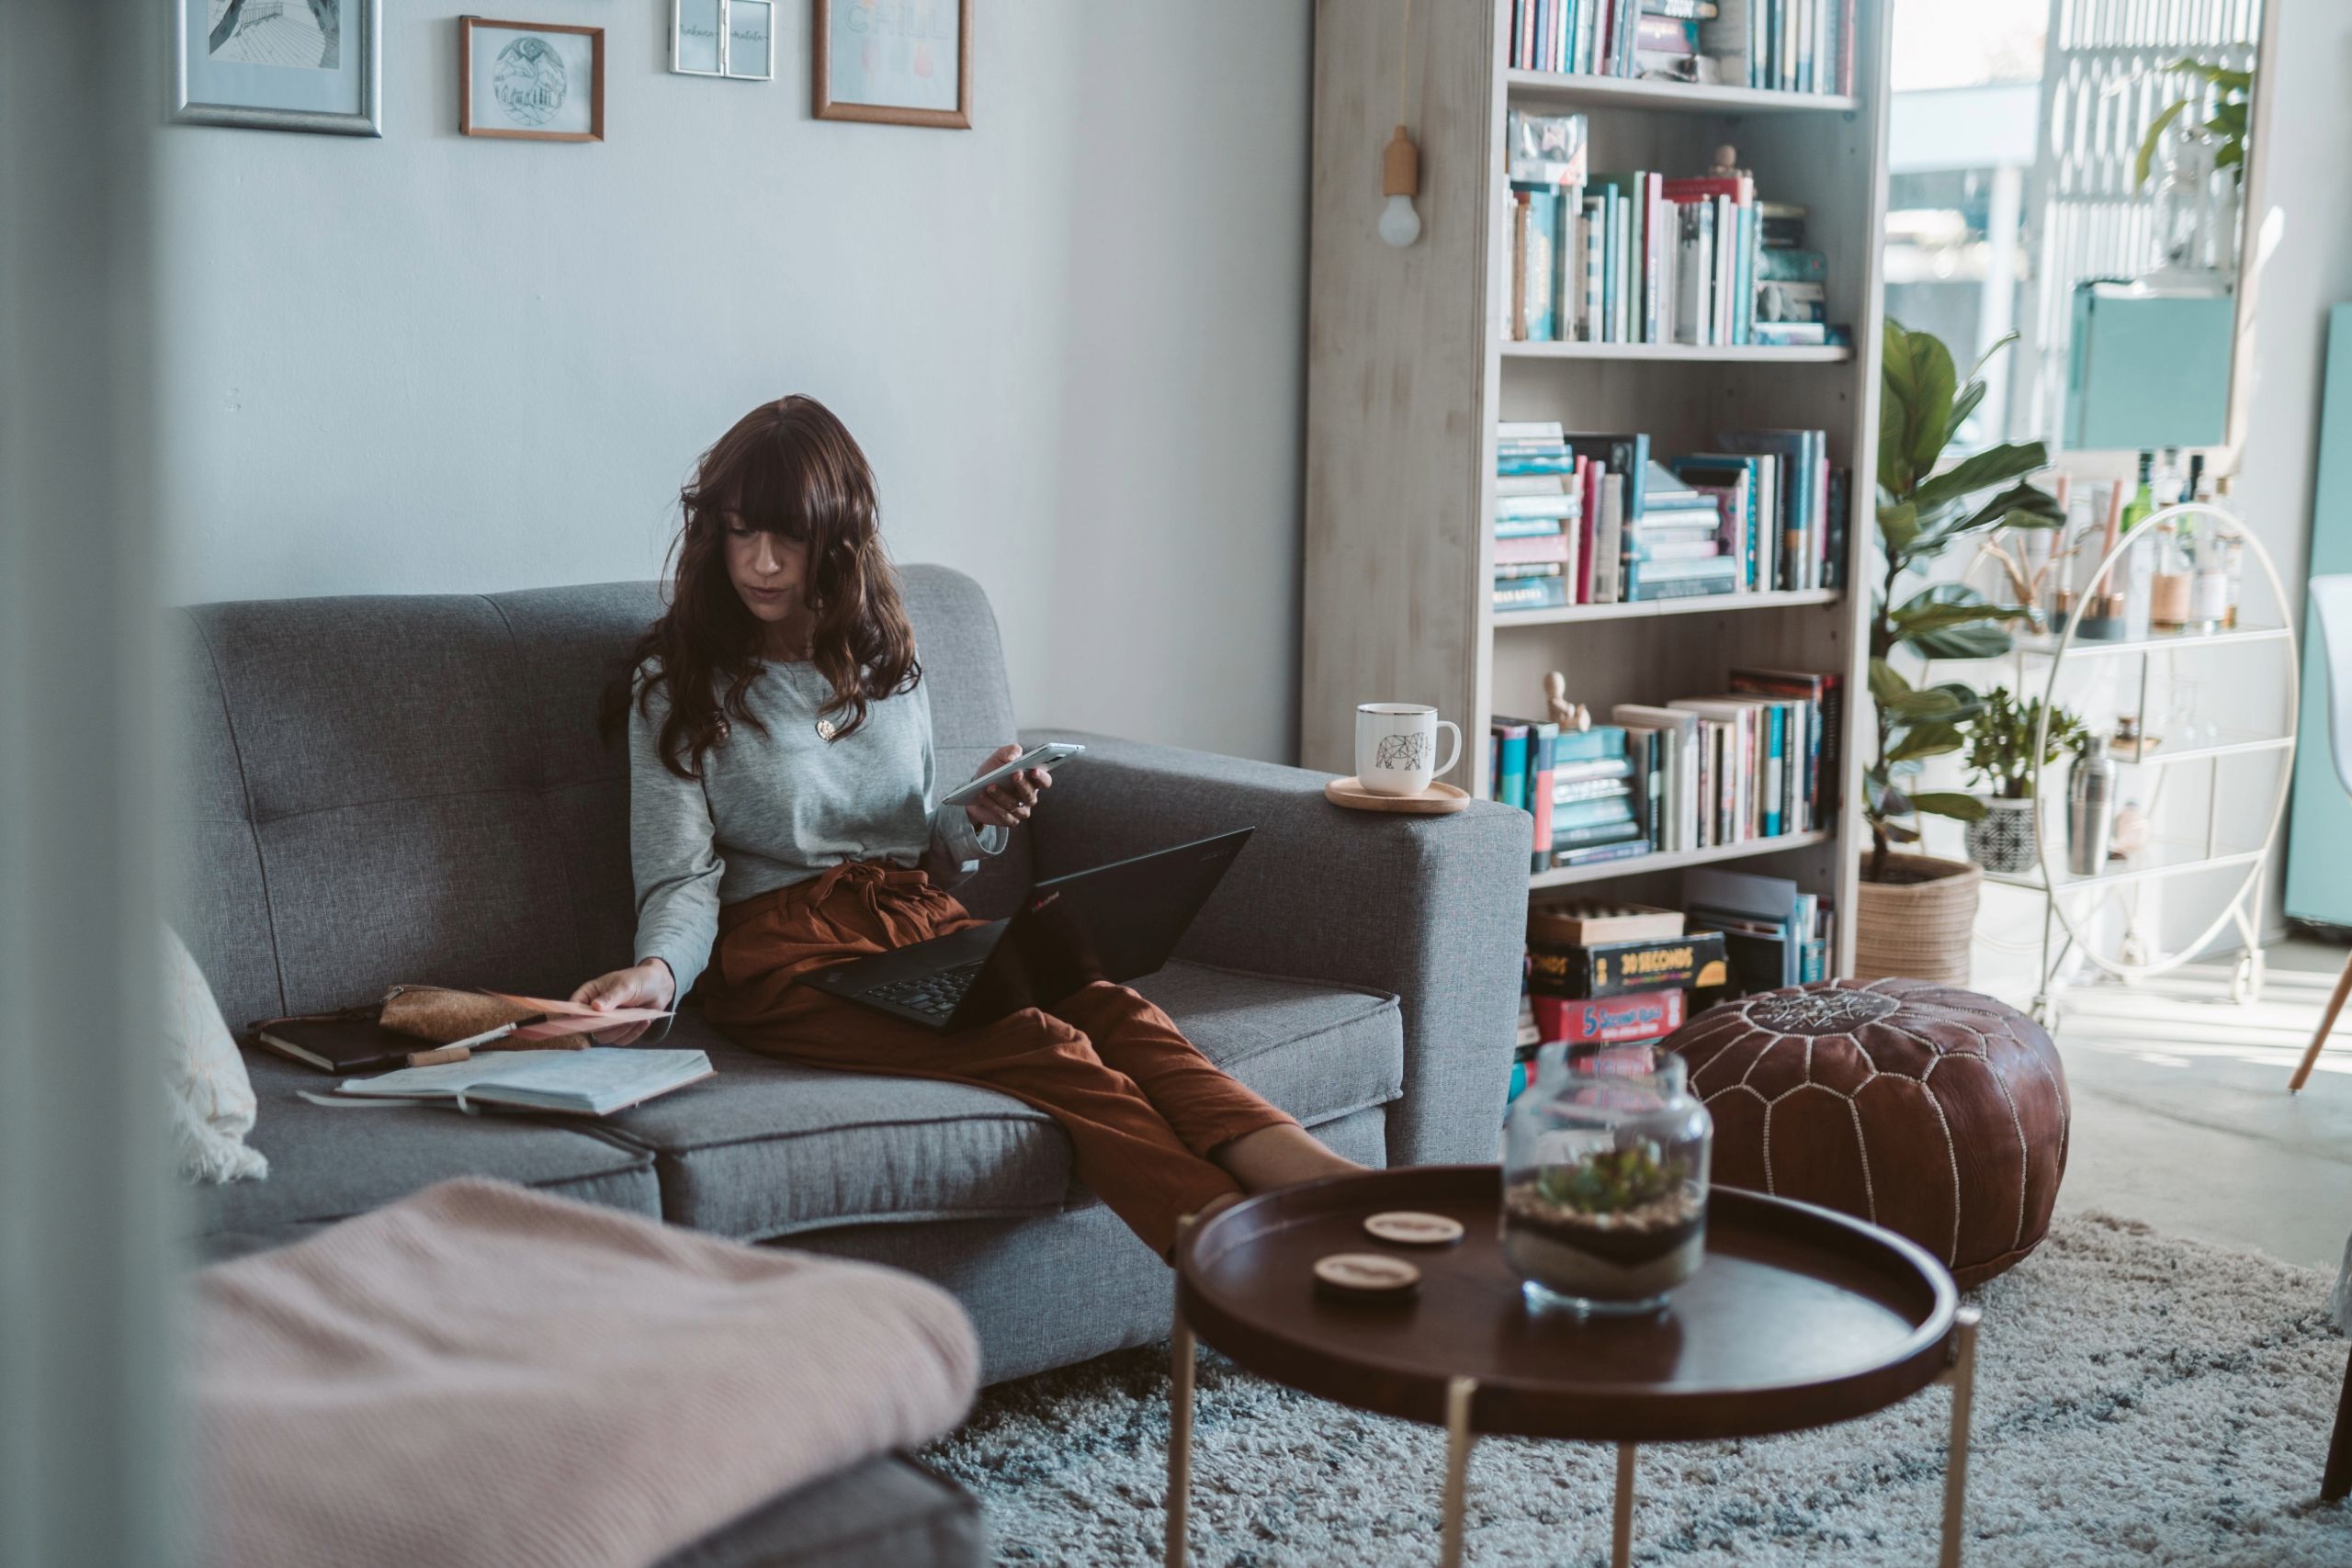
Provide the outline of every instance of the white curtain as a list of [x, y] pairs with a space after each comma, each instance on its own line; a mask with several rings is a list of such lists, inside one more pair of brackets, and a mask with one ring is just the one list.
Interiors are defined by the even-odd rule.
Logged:
[[0, 62], [0, 1562], [34, 1568], [141, 1568], [177, 1561], [172, 1496], [168, 1290], [172, 1202], [154, 1036], [154, 841], [148, 806], [150, 574], [153, 427], [149, 400], [148, 167], [164, 107], [160, 71], [171, 28], [169, 6], [121, 0], [9, 0]]

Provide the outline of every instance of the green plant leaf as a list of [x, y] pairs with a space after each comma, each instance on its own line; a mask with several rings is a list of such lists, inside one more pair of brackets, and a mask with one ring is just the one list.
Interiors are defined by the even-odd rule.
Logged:
[[1965, 500], [1968, 496], [1998, 484], [2016, 480], [2048, 465], [2047, 450], [2041, 442], [2005, 443], [1971, 455], [1957, 465], [1921, 482], [1912, 498], [1923, 513]]
[[1883, 543], [1890, 558], [1898, 560], [1905, 558], [1920, 530], [1917, 505], [1908, 501], [1898, 504], [1879, 507], [1878, 519]]
[[1984, 700], [1963, 682], [1942, 682], [1931, 689], [1949, 694], [1956, 705], [1951, 714], [1951, 721], [1962, 724], [1973, 717], [1984, 706]]
[[1959, 750], [1963, 743], [1960, 731], [1951, 725], [1944, 723], [1927, 723], [1914, 726], [1904, 733], [1888, 751], [1890, 761], [1914, 761]]
[[1983, 801], [1973, 795], [1957, 792], [1926, 792], [1910, 796], [1916, 811], [1969, 822], [1980, 820], [1989, 809]]
[[1915, 844], [1920, 841], [1921, 835], [1915, 829], [1892, 821], [1882, 821], [1876, 825], [1879, 830], [1884, 833], [1890, 840], [1904, 844]]
[[2007, 657], [2015, 644], [2009, 633], [1994, 626], [1977, 625], [1946, 627], [1906, 639], [1925, 657], [1938, 660], [1979, 661]]
[[1914, 691], [1882, 705], [1890, 712], [1908, 721], [1939, 720], [1951, 721], [1957, 717], [1963, 705], [1948, 691], [1939, 688]]
[[1930, 333], [1911, 331], [1890, 320], [1886, 322], [1880, 439], [1880, 480], [1896, 500], [1908, 499], [1918, 476], [1929, 469], [1942, 450], [1942, 437], [1956, 389], [1956, 378], [1950, 350]]
[[2144, 136], [2134, 162], [2132, 189], [2136, 191], [2146, 185], [2164, 132], [2173, 120], [2191, 106], [2191, 99], [2182, 98], [2170, 104], [2153, 119]]
[[1984, 368], [1996, 355], [2021, 340], [2021, 331], [2013, 329], [1986, 346], [1969, 368], [1966, 379], [1972, 383], [1978, 379]]
[[1972, 378], [1963, 387], [1956, 399], [1947, 421], [1944, 440], [1948, 446], [1967, 419], [1982, 402], [1988, 390], [1987, 382]]
[[1897, 700], [1912, 691], [1910, 683], [1883, 659], [1873, 659], [1871, 662], [1869, 675], [1870, 689], [1873, 699], [1883, 705]]

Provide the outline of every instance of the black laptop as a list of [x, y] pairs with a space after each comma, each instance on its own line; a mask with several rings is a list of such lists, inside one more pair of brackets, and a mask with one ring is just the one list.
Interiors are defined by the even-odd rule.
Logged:
[[1050, 1007], [1092, 980], [1121, 982], [1155, 973], [1164, 965], [1254, 829], [1242, 829], [1035, 884], [1014, 916], [811, 974], [801, 983], [944, 1033], [976, 1028], [1026, 1007]]

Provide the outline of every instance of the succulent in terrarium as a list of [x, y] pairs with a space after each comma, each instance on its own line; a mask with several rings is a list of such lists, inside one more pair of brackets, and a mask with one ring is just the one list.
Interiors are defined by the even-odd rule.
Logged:
[[1658, 1144], [1645, 1138], [1593, 1154], [1576, 1163], [1548, 1166], [1536, 1178], [1536, 1193], [1545, 1201], [1586, 1214], [1616, 1213], [1643, 1206], [1678, 1190], [1688, 1177], [1688, 1164], [1680, 1158], [1661, 1159]]

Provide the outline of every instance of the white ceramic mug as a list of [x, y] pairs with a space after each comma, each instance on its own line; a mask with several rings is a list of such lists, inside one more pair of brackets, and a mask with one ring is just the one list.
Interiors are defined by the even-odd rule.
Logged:
[[[1368, 702], [1357, 708], [1356, 753], [1359, 781], [1369, 793], [1396, 796], [1417, 795], [1428, 790], [1434, 777], [1451, 770], [1459, 759], [1462, 734], [1456, 724], [1438, 718], [1434, 708], [1420, 705]], [[1433, 763], [1437, 731], [1442, 729], [1451, 733], [1452, 745], [1442, 762]]]

